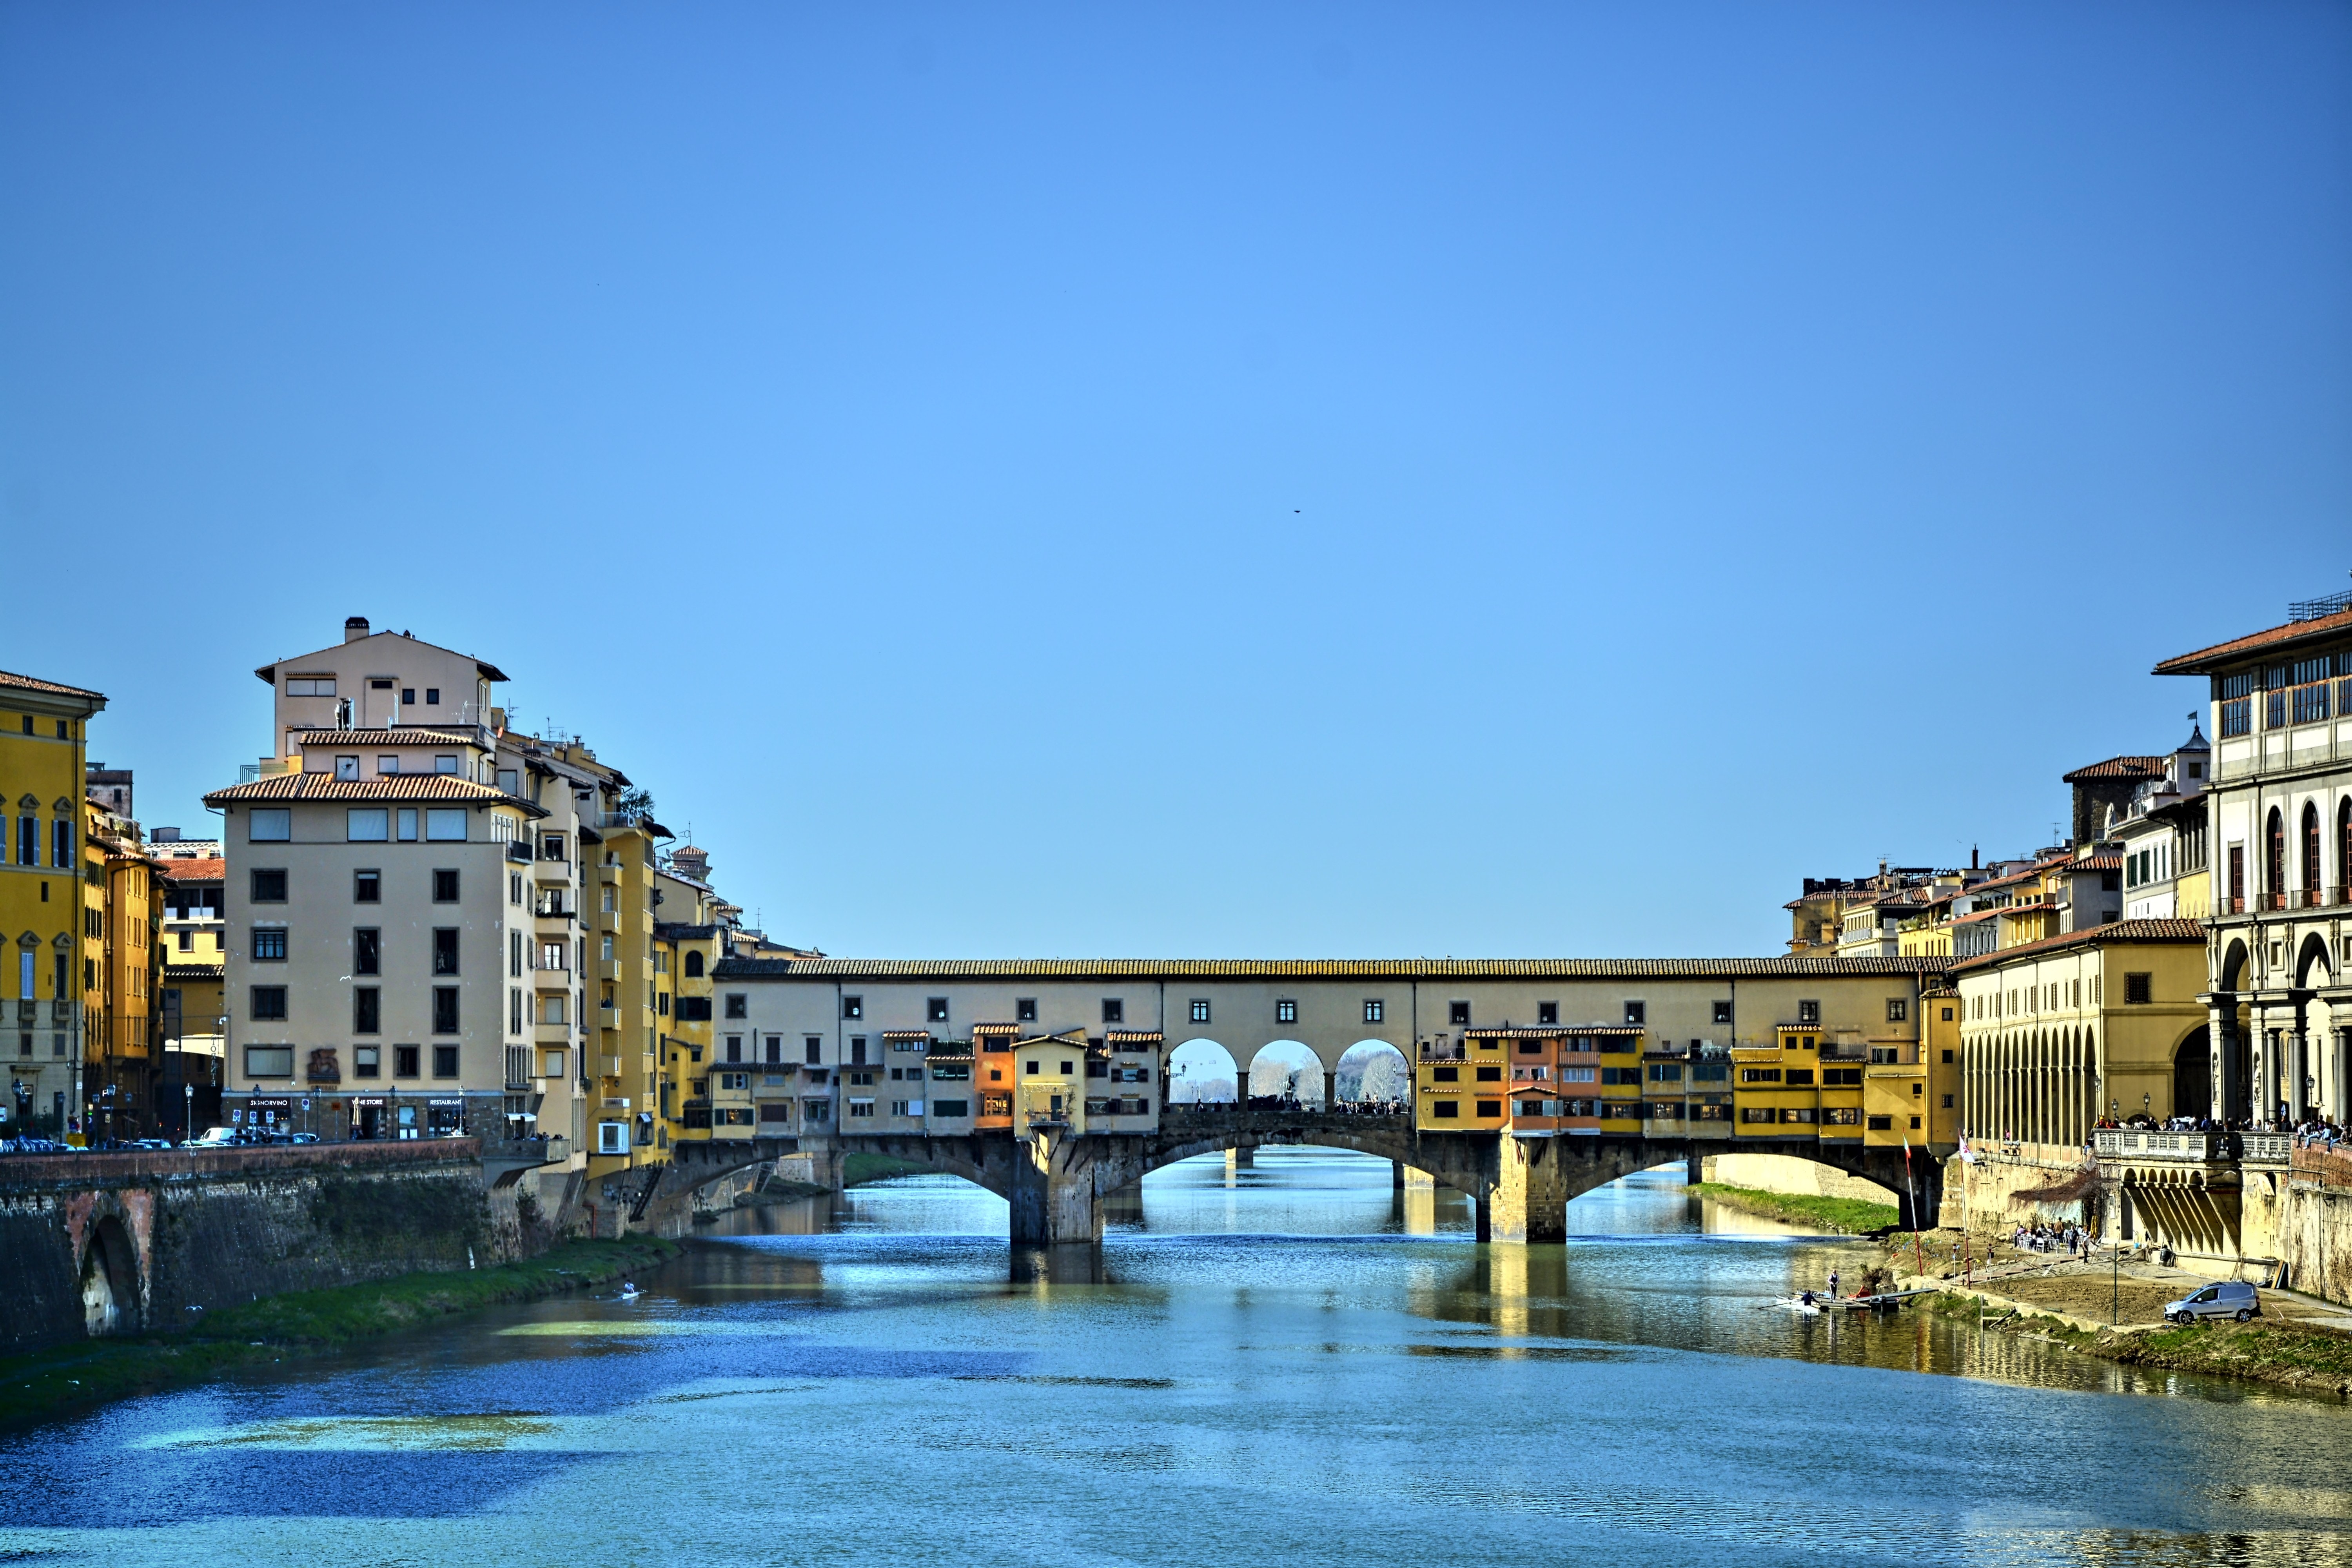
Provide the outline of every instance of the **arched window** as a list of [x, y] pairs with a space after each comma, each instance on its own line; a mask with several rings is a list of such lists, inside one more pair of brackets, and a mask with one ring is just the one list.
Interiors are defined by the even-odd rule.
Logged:
[[2278, 809], [2273, 806], [2269, 813], [2266, 836], [2266, 893], [2283, 894], [2288, 887], [2285, 862], [2285, 841], [2283, 819]]
[[2337, 868], [2336, 902], [2342, 903], [2352, 898], [2345, 889], [2352, 889], [2352, 796], [2347, 796], [2339, 805], [2336, 827], [2337, 847], [2336, 858]]
[[2303, 816], [2303, 848], [2302, 886], [2307, 894], [2315, 895], [2306, 900], [2306, 907], [2315, 906], [2318, 901], [2315, 896], [2322, 884], [2323, 858], [2320, 821], [2315, 804], [2307, 802]]
[[690, 951], [686, 954], [684, 973], [688, 978], [701, 978], [705, 972], [704, 956], [699, 951]]

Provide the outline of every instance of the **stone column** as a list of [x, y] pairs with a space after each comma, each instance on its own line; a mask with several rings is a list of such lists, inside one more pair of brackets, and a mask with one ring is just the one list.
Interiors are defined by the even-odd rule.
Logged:
[[1406, 1167], [1402, 1162], [1391, 1160], [1391, 1191], [1402, 1194], [1406, 1188]]
[[2213, 1117], [2225, 1121], [2234, 1115], [2241, 1088], [2237, 1080], [2235, 1001], [2228, 993], [2209, 998], [2209, 1044]]
[[1323, 1105], [1328, 1111], [1337, 1104], [1336, 1079], [1336, 1071], [1327, 1070], [1323, 1074]]
[[1254, 1168], [1254, 1146], [1237, 1145], [1225, 1151], [1226, 1168], [1229, 1175], [1236, 1172]]

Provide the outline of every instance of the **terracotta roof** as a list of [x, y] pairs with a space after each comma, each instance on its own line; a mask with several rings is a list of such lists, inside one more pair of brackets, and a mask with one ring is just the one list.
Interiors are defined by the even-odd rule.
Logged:
[[1966, 915], [1957, 917], [1949, 923], [1955, 926], [1961, 924], [1980, 922], [2006, 912], [2011, 906], [2003, 908], [1992, 908], [1972, 911]]
[[2312, 620], [2291, 623], [2165, 660], [2154, 668], [2153, 673], [2162, 675], [2209, 673], [2242, 657], [2263, 652], [2281, 651], [2306, 640], [2318, 640], [2352, 632], [2352, 609]]
[[1817, 958], [1401, 960], [1144, 960], [1120, 959], [979, 960], [727, 959], [713, 973], [732, 978], [962, 980], [1028, 979], [1112, 980], [1296, 978], [1425, 980], [1529, 979], [1598, 980], [1815, 977], [1942, 973], [1950, 964], [1946, 957]]
[[166, 963], [162, 970], [165, 980], [183, 982], [200, 982], [221, 979], [225, 972], [224, 966], [178, 963]]
[[2062, 782], [2070, 783], [2110, 779], [2137, 779], [2164, 776], [2166, 757], [2159, 755], [2121, 755], [2077, 769], [2062, 775]]
[[886, 1040], [899, 1039], [917, 1039], [928, 1041], [932, 1037], [929, 1030], [885, 1030], [880, 1037]]
[[94, 700], [102, 703], [105, 700], [103, 694], [93, 690], [77, 688], [0, 670], [0, 688], [33, 691], [46, 694]]
[[389, 801], [457, 802], [478, 805], [499, 804], [514, 806], [537, 817], [548, 815], [544, 808], [488, 786], [452, 775], [416, 773], [362, 780], [339, 780], [320, 772], [278, 774], [209, 793], [203, 797], [205, 805], [326, 801]]
[[220, 880], [225, 878], [225, 858], [181, 859], [165, 857], [156, 857], [155, 868], [158, 873], [173, 880], [194, 881]]
[[1104, 1037], [1106, 1042], [1111, 1046], [1150, 1044], [1163, 1041], [1165, 1037], [1162, 1030], [1106, 1029]]
[[2118, 870], [2122, 868], [2123, 858], [2120, 854], [2090, 856], [2067, 862], [2055, 868], [2056, 872]]
[[1020, 1035], [1020, 1026], [1009, 1023], [982, 1023], [974, 1026], [971, 1031], [974, 1037], [999, 1035]]
[[447, 741], [481, 745], [472, 727], [416, 725], [385, 729], [315, 729], [299, 731], [297, 738], [305, 746], [349, 745], [353, 747], [395, 745], [421, 746]]
[[1954, 973], [1996, 966], [2016, 959], [2036, 957], [2074, 947], [2122, 942], [2204, 943], [2206, 932], [2202, 922], [2193, 919], [2164, 918], [2135, 920], [2112, 922], [2029, 942], [1958, 962], [1950, 966]]

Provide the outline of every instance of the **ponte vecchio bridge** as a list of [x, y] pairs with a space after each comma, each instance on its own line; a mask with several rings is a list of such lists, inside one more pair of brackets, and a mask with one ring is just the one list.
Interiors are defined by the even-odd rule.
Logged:
[[[1898, 1194], [1906, 1223], [1933, 1223], [1951, 1130], [1953, 1022], [1941, 958], [1772, 959], [1675, 961], [964, 961], [729, 960], [719, 964], [709, 1138], [682, 1141], [632, 1195], [635, 1215], [734, 1170], [782, 1156], [879, 1152], [966, 1178], [1008, 1199], [1016, 1245], [1099, 1241], [1104, 1198], [1167, 1163], [1202, 1153], [1287, 1142], [1345, 1148], [1419, 1169], [1475, 1200], [1480, 1239], [1549, 1240], [1565, 1235], [1568, 1201], [1632, 1171], [1733, 1151], [1795, 1155], [1870, 1179]], [[1242, 1087], [1265, 1050], [1320, 1065], [1322, 1096], [1201, 1104], [1171, 1101], [1171, 1057], [1223, 1049]], [[1336, 1104], [1340, 1059], [1367, 1047], [1393, 1049], [1408, 1063], [1413, 1088], [1402, 1105]]]

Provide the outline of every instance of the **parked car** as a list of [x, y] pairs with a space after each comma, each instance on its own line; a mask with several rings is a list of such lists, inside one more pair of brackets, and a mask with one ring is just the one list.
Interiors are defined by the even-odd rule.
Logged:
[[197, 1137], [184, 1142], [181, 1147], [188, 1149], [214, 1149], [234, 1147], [244, 1142], [239, 1129], [225, 1126], [214, 1126]]
[[2242, 1322], [2261, 1314], [2261, 1306], [2255, 1287], [2244, 1281], [2222, 1281], [2204, 1288], [2165, 1306], [2163, 1315], [2168, 1321], [2186, 1325], [2202, 1319], [2229, 1318]]

